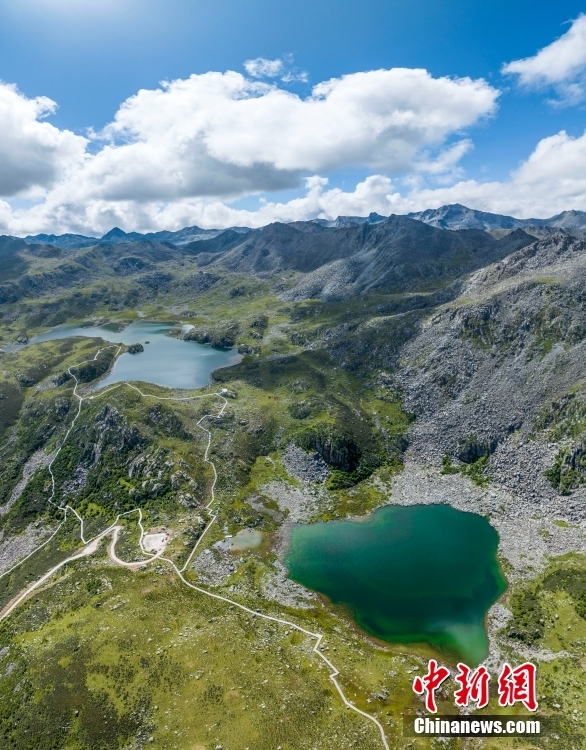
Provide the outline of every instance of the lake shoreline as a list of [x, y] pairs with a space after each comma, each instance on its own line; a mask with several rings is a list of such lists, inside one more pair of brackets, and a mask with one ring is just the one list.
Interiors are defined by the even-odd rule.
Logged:
[[102, 339], [106, 346], [119, 345], [125, 347], [140, 344], [143, 350], [136, 353], [121, 352], [109, 369], [91, 389], [96, 390], [120, 382], [140, 382], [167, 388], [186, 390], [197, 390], [211, 385], [213, 372], [240, 362], [242, 357], [235, 348], [227, 350], [216, 349], [208, 345], [187, 341], [167, 335], [178, 323], [138, 319], [127, 323], [111, 321], [102, 326], [80, 324], [57, 326], [36, 335], [23, 345], [27, 347], [42, 342], [76, 337]]
[[293, 526], [290, 535], [290, 551], [283, 556], [291, 580], [326, 598], [333, 608], [341, 607], [351, 613], [356, 626], [378, 640], [395, 644], [427, 644], [450, 662], [462, 657], [475, 664], [487, 657], [489, 645], [486, 630], [486, 613], [508, 587], [497, 558], [498, 534], [482, 516], [439, 505], [421, 504], [407, 507], [386, 504], [359, 521], [340, 520]]

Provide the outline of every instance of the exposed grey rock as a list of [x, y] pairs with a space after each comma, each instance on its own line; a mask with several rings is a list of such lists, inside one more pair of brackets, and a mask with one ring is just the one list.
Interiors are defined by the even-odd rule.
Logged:
[[276, 502], [282, 511], [288, 511], [287, 518], [288, 522], [301, 522], [309, 520], [315, 507], [315, 498], [310, 494], [284, 481], [273, 481], [260, 488], [263, 493]]
[[310, 485], [316, 483], [322, 483], [326, 481], [330, 473], [327, 463], [317, 454], [307, 453], [292, 442], [287, 445], [282, 456], [282, 462], [288, 473], [304, 485]]
[[53, 529], [46, 529], [39, 525], [34, 525], [30, 524], [23, 533], [16, 536], [12, 536], [5, 539], [3, 532], [0, 532], [0, 574], [8, 570], [32, 552], [48, 536], [52, 533]]
[[554, 231], [560, 229], [576, 233], [576, 236], [583, 236], [583, 232], [586, 228], [586, 212], [573, 210], [563, 212], [555, 216], [544, 219], [535, 218], [519, 219], [509, 216], [474, 210], [460, 204], [449, 204], [436, 209], [430, 209], [406, 215], [412, 218], [439, 228], [456, 229], [510, 230], [520, 228], [527, 230], [538, 229], [550, 229]]
[[[458, 232], [438, 229], [402, 216], [391, 216], [385, 221], [373, 226], [331, 231], [339, 233], [336, 252], [325, 249], [319, 254], [319, 241], [326, 242], [321, 236], [314, 240], [317, 260], [312, 264], [304, 260], [305, 254], [293, 251], [287, 265], [274, 259], [275, 267], [293, 268], [303, 273], [292, 288], [281, 293], [280, 298], [287, 300], [297, 300], [317, 297], [326, 300], [346, 299], [369, 291], [390, 292], [413, 292], [429, 287], [431, 279], [439, 285], [442, 279], [453, 279], [501, 258], [532, 242], [534, 238], [519, 230], [498, 240], [484, 232], [472, 230]], [[228, 255], [236, 256], [237, 248]]]
[[234, 570], [238, 560], [229, 552], [222, 551], [216, 548], [210, 549], [206, 548], [195, 557], [191, 566], [194, 571], [197, 572], [201, 581], [209, 585], [216, 586], [224, 585]]
[[0, 517], [7, 514], [11, 508], [19, 499], [32, 477], [39, 468], [43, 468], [49, 464], [53, 458], [55, 454], [48, 454], [42, 449], [35, 452], [26, 462], [23, 467], [21, 478], [12, 491], [8, 501], [5, 505], [0, 507]]
[[[508, 258], [473, 274], [457, 299], [438, 308], [422, 325], [418, 334], [403, 347], [397, 377], [403, 388], [406, 408], [418, 417], [410, 435], [409, 457], [421, 465], [439, 466], [445, 454], [469, 461], [475, 457], [463, 448], [472, 446], [477, 454], [490, 454], [489, 476], [508, 490], [533, 502], [554, 498], [556, 493], [543, 475], [551, 466], [558, 447], [543, 433], [533, 434], [538, 413], [583, 379], [586, 356], [586, 244], [562, 234], [524, 248]], [[569, 508], [573, 520], [581, 520], [581, 510]]]
[[262, 579], [262, 587], [264, 595], [269, 599], [277, 602], [283, 606], [303, 609], [315, 606], [316, 595], [288, 578], [288, 570], [278, 559], [272, 564], [273, 572]]

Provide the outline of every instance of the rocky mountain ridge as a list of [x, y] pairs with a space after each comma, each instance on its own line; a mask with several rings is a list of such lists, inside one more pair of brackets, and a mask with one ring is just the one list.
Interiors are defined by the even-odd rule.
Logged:
[[[441, 467], [442, 462], [460, 461], [469, 467], [481, 458], [495, 479], [509, 491], [536, 503], [555, 497], [561, 489], [582, 488], [578, 493], [581, 503], [586, 500], [584, 489], [586, 474], [576, 458], [581, 456], [586, 435], [580, 426], [580, 415], [571, 423], [574, 427], [551, 432], [554, 425], [563, 420], [557, 412], [569, 398], [575, 405], [583, 403], [586, 349], [586, 243], [562, 234], [532, 244], [472, 274], [454, 299], [436, 309], [402, 350], [399, 375], [408, 408], [417, 416], [409, 450], [416, 463]], [[561, 450], [568, 452], [573, 481], [553, 483], [547, 479], [554, 455]]]
[[[409, 213], [404, 216], [439, 228], [456, 230], [463, 229], [475, 229], [490, 231], [525, 229], [539, 237], [551, 230], [561, 229], [576, 236], [584, 238], [586, 231], [586, 211], [569, 210], [548, 218], [541, 219], [535, 218], [523, 219], [471, 209], [460, 204], [449, 204], [438, 208]], [[29, 244], [50, 244], [66, 249], [146, 241], [169, 242], [179, 247], [198, 241], [212, 239], [227, 231], [244, 234], [265, 229], [267, 225], [257, 230], [246, 227], [230, 227], [226, 229], [203, 229], [197, 226], [186, 227], [176, 231], [162, 231], [146, 233], [126, 232], [116, 226], [101, 237], [96, 237], [70, 233], [60, 235], [50, 234], [28, 235], [22, 239]], [[293, 221], [289, 225], [306, 232], [343, 227], [379, 224], [389, 218], [372, 211], [368, 216], [339, 216], [335, 219], [316, 218], [308, 221]]]
[[523, 229], [528, 231], [549, 228], [555, 230], [561, 229], [582, 238], [586, 230], [586, 212], [574, 210], [569, 210], [548, 218], [543, 219], [535, 218], [523, 219], [471, 209], [460, 204], [449, 204], [436, 209], [431, 209], [407, 214], [408, 217], [431, 225], [439, 228], [452, 229], [506, 230]]
[[[126, 232], [116, 226], [100, 238], [70, 233], [61, 235], [49, 234], [28, 235], [22, 239], [28, 244], [50, 244], [65, 249], [72, 249], [104, 245], [123, 244], [148, 241], [163, 242], [169, 242], [179, 247], [194, 241], [212, 238], [226, 230], [220, 229], [202, 229], [196, 226], [192, 226], [176, 231], [161, 231], [142, 234], [137, 232]], [[245, 233], [251, 230], [245, 227], [233, 227], [232, 232]]]
[[159, 289], [171, 285], [179, 268], [195, 263], [193, 283], [197, 289], [204, 268], [209, 276], [225, 272], [270, 280], [285, 275], [289, 281], [280, 294], [282, 299], [303, 299], [342, 300], [371, 291], [400, 293], [431, 290], [448, 285], [460, 276], [502, 258], [536, 239], [519, 229], [499, 239], [479, 230], [445, 230], [402, 216], [392, 216], [382, 221], [329, 227], [308, 223], [294, 225], [277, 223], [243, 234], [231, 228], [211, 238], [191, 242], [179, 247], [173, 243], [148, 240], [112, 243], [75, 249], [61, 248], [48, 244], [28, 244], [23, 240], [6, 237], [0, 238], [0, 270], [4, 271], [0, 291], [0, 301], [12, 301], [65, 287], [72, 287], [102, 278], [125, 277], [145, 287]]

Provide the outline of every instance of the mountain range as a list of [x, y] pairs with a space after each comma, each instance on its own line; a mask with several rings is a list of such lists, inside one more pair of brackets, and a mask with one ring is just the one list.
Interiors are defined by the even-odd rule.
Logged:
[[[119, 228], [115, 227], [100, 238], [76, 234], [67, 233], [62, 235], [48, 234], [29, 235], [23, 238], [27, 244], [50, 244], [63, 248], [78, 248], [99, 245], [108, 245], [146, 241], [170, 242], [177, 246], [181, 246], [196, 240], [212, 238], [226, 230], [220, 229], [202, 229], [196, 226], [192, 226], [176, 231], [162, 231], [142, 234], [137, 232], [128, 233]], [[247, 233], [250, 229], [243, 227], [233, 227], [232, 232]]]
[[114, 232], [102, 243], [74, 248], [7, 237], [0, 238], [0, 301], [16, 300], [101, 279], [123, 277], [143, 288], [160, 288], [166, 278], [171, 286], [176, 273], [184, 278], [183, 266], [195, 262], [200, 277], [204, 268], [208, 274], [236, 273], [267, 280], [281, 275], [287, 280], [281, 293], [282, 299], [302, 299], [343, 300], [366, 292], [389, 293], [423, 292], [448, 286], [458, 277], [503, 258], [513, 252], [534, 242], [535, 238], [519, 228], [500, 238], [478, 229], [455, 230], [440, 228], [403, 216], [392, 215], [388, 218], [369, 220], [362, 223], [343, 222], [331, 227], [314, 222], [276, 223], [244, 233], [234, 228], [180, 245], [168, 242]]
[[542, 219], [535, 218], [519, 219], [513, 217], [474, 210], [460, 204], [449, 204], [436, 209], [429, 209], [419, 212], [407, 214], [410, 218], [421, 221], [439, 228], [454, 229], [475, 229], [490, 230], [533, 229], [539, 228], [562, 229], [569, 233], [582, 237], [586, 228], [586, 212], [574, 210], [565, 211], [550, 218]]
[[421, 291], [451, 281], [454, 277], [495, 261], [536, 240], [521, 230], [516, 230], [500, 240], [480, 230], [452, 230], [440, 229], [406, 217], [394, 215], [383, 221], [372, 224], [351, 225], [316, 229], [313, 223], [282, 224], [276, 223], [242, 236], [229, 230], [213, 239], [194, 242], [182, 248], [193, 253], [199, 266], [209, 266], [262, 277], [284, 272], [297, 273], [295, 284], [282, 295], [287, 299], [319, 298], [325, 300], [345, 299], [368, 291], [391, 292]]
[[[522, 229], [539, 238], [560, 229], [580, 238], [586, 237], [586, 212], [574, 210], [565, 211], [547, 219], [523, 219], [471, 209], [459, 204], [451, 204], [435, 209], [409, 213], [406, 217], [437, 228], [454, 230], [474, 229], [492, 232], [498, 236], [507, 231]], [[242, 235], [256, 230], [244, 227], [232, 227], [228, 229], [203, 229], [194, 225], [177, 231], [163, 231], [147, 233], [126, 232], [116, 226], [100, 238], [70, 233], [60, 235], [50, 234], [29, 235], [23, 238], [27, 244], [50, 244], [65, 249], [148, 241], [169, 242], [179, 247], [198, 241], [212, 239], [228, 230]], [[389, 218], [373, 212], [368, 217], [350, 216], [339, 216], [333, 220], [317, 218], [306, 222], [291, 222], [291, 226], [307, 231], [365, 225], [376, 225]]]

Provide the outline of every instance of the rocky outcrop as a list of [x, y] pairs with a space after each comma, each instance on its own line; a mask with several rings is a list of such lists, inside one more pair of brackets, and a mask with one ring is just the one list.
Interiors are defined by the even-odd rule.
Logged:
[[37, 470], [46, 467], [50, 462], [55, 454], [48, 454], [42, 449], [37, 451], [27, 460], [22, 469], [22, 475], [20, 479], [13, 489], [7, 503], [0, 507], [0, 517], [5, 516], [18, 500], [27, 486], [30, 480]]
[[147, 422], [151, 425], [159, 432], [165, 435], [173, 437], [177, 437], [184, 440], [191, 438], [191, 434], [186, 430], [183, 422], [170, 408], [158, 403], [149, 409], [147, 416]]
[[116, 355], [116, 349], [111, 345], [99, 352], [96, 358], [88, 361], [74, 368], [71, 368], [71, 373], [75, 375], [78, 380], [83, 383], [88, 383], [97, 379], [103, 375], [109, 370], [115, 359]]
[[118, 453], [126, 453], [144, 444], [146, 441], [136, 425], [128, 425], [125, 417], [114, 407], [108, 404], [102, 408], [96, 417], [94, 430], [95, 442], [92, 442], [93, 464], [97, 463], [106, 447], [110, 447]]
[[210, 345], [215, 348], [224, 349], [230, 349], [234, 347], [239, 333], [239, 328], [235, 325], [231, 325], [224, 328], [211, 328], [195, 327], [186, 332], [183, 336], [184, 341], [193, 341], [197, 343]]
[[282, 461], [284, 466], [288, 473], [304, 485], [310, 485], [316, 483], [322, 483], [326, 481], [330, 473], [327, 463], [317, 454], [311, 454], [298, 448], [294, 443], [289, 443], [282, 455]]
[[345, 472], [353, 472], [358, 468], [362, 454], [361, 450], [351, 435], [338, 432], [324, 425], [316, 428], [309, 428], [298, 435], [298, 442], [304, 449], [313, 451], [328, 465]]

